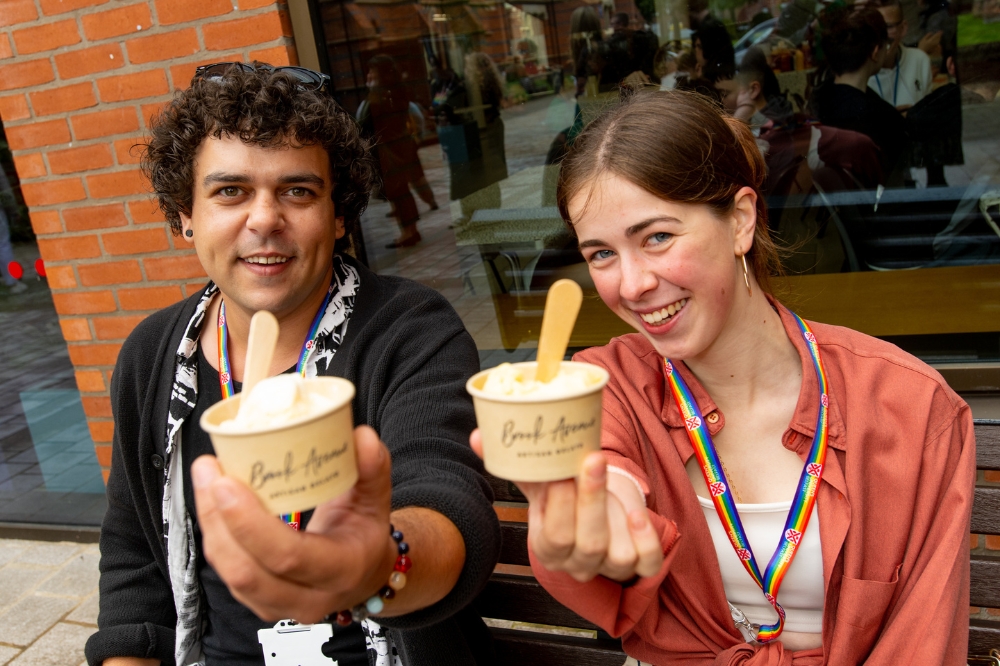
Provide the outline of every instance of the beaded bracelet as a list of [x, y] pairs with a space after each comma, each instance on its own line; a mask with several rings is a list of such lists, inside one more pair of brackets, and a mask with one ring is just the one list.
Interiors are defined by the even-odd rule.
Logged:
[[398, 554], [394, 566], [394, 570], [390, 575], [387, 583], [378, 592], [363, 603], [359, 604], [348, 610], [343, 610], [337, 613], [335, 619], [338, 625], [343, 626], [349, 625], [353, 622], [362, 622], [371, 615], [379, 614], [384, 608], [385, 601], [393, 599], [397, 592], [405, 587], [407, 580], [406, 574], [412, 566], [412, 560], [408, 557], [409, 545], [403, 540], [404, 536], [402, 532], [396, 529], [390, 524], [390, 536], [396, 543]]

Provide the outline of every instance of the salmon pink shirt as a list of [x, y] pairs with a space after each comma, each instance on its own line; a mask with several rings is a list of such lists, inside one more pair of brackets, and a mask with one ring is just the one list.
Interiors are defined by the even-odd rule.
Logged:
[[[717, 557], [706, 519], [684, 467], [693, 452], [678, 408], [666, 385], [661, 358], [641, 334], [625, 335], [573, 358], [605, 367], [612, 376], [604, 394], [602, 446], [611, 464], [633, 475], [641, 485], [666, 557], [658, 574], [626, 586], [601, 576], [580, 584], [564, 573], [546, 571], [531, 553], [531, 565], [538, 580], [560, 602], [622, 640], [627, 654], [653, 664], [780, 666], [935, 664], [966, 664], [968, 635], [969, 579], [968, 537], [975, 476], [975, 451], [971, 411], [935, 370], [894, 346], [845, 328], [808, 322], [816, 336], [829, 382], [829, 447], [817, 500], [823, 567], [824, 598], [821, 648], [792, 652], [776, 642], [760, 648], [746, 644], [731, 619]], [[784, 327], [801, 358], [803, 382], [795, 413], [781, 441], [805, 462], [814, 436], [819, 400], [818, 381], [805, 343], [790, 312], [777, 305]], [[684, 363], [675, 363], [691, 390], [713, 435], [725, 427], [725, 417]]]

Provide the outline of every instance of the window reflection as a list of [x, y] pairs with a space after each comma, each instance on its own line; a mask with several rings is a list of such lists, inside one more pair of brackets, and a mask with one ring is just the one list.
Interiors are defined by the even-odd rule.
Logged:
[[[994, 287], [1000, 278], [1000, 103], [1000, 11], [995, 2], [958, 0], [877, 0], [864, 6], [803, 0], [616, 0], [515, 3], [484, 0], [401, 2], [318, 2], [329, 68], [338, 98], [376, 140], [384, 185], [363, 220], [364, 246], [373, 269], [421, 280], [448, 295], [482, 350], [527, 349], [536, 343], [545, 290], [559, 276], [590, 284], [586, 269], [554, 204], [559, 161], [581, 130], [619, 97], [622, 86], [694, 90], [710, 96], [753, 127], [769, 169], [767, 187], [773, 232], [789, 247], [779, 295], [805, 316], [883, 336], [932, 361], [1000, 359], [1000, 299]], [[600, 344], [627, 330], [590, 291], [572, 345]]]
[[106, 506], [103, 480], [68, 354], [38, 252], [6, 141], [0, 126], [0, 521], [99, 526]]

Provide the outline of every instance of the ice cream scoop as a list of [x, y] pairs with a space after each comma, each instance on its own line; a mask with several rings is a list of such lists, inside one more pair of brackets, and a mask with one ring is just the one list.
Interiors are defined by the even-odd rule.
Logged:
[[283, 426], [320, 414], [331, 409], [335, 401], [325, 394], [307, 390], [306, 380], [297, 374], [283, 374], [261, 380], [245, 396], [236, 417], [218, 424], [225, 432], [248, 432]]
[[520, 365], [516, 366], [509, 363], [504, 363], [490, 370], [483, 386], [483, 392], [499, 396], [518, 396], [531, 397], [539, 399], [563, 397], [581, 392], [600, 382], [601, 377], [585, 368], [570, 366], [564, 366], [558, 369], [558, 373], [548, 382], [539, 381], [535, 377], [534, 367]]

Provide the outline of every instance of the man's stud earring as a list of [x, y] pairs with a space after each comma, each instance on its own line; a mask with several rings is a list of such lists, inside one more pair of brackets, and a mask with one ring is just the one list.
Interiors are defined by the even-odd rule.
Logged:
[[193, 236], [193, 230], [189, 229], [185, 231], [185, 236], [189, 238]]

